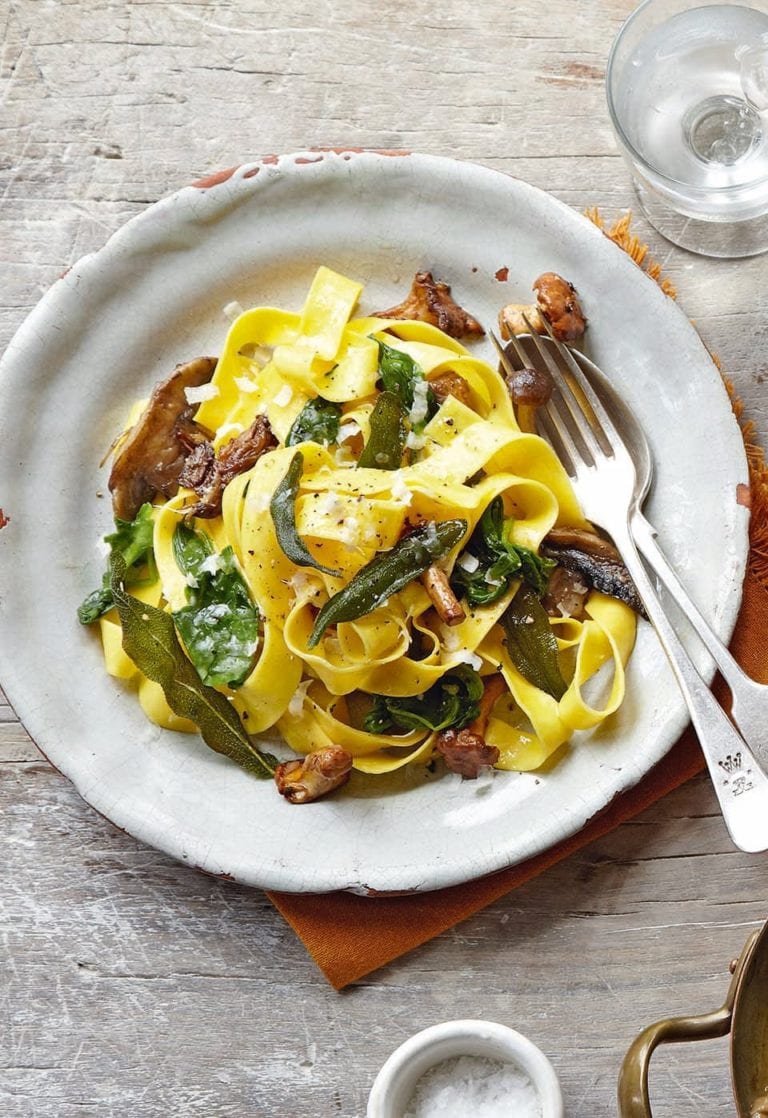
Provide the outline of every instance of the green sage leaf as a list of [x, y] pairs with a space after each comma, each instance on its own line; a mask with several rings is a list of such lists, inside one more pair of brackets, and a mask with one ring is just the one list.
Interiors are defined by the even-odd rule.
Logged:
[[298, 450], [292, 458], [288, 471], [276, 488], [270, 503], [270, 511], [279, 545], [289, 560], [298, 566], [311, 566], [329, 575], [338, 576], [339, 572], [321, 565], [310, 552], [299, 535], [296, 525], [295, 509], [303, 468], [303, 454]]
[[513, 664], [530, 683], [559, 700], [568, 688], [561, 674], [558, 662], [558, 646], [548, 616], [533, 587], [522, 582], [517, 592], [501, 619], [507, 650]]
[[145, 676], [159, 684], [172, 711], [179, 716], [189, 719], [199, 727], [203, 739], [211, 749], [230, 758], [248, 771], [260, 777], [273, 777], [277, 762], [275, 758], [254, 746], [242, 725], [235, 709], [224, 695], [203, 683], [181, 646], [170, 614], [140, 601], [127, 591], [125, 585], [126, 565], [121, 555], [117, 552], [112, 558], [111, 589], [122, 627], [123, 649]]

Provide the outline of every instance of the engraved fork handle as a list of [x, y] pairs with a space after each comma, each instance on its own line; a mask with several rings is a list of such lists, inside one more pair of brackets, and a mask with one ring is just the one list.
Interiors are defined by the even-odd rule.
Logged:
[[745, 741], [732, 724], [700, 676], [674, 629], [646, 571], [631, 534], [628, 520], [617, 518], [608, 528], [632, 578], [673, 670], [690, 712], [727, 828], [735, 845], [745, 852], [758, 852], [768, 849], [768, 779]]
[[641, 553], [700, 637], [730, 689], [732, 697], [731, 717], [764, 770], [768, 769], [768, 687], [750, 678], [740, 667], [693, 602], [658, 545], [654, 528], [640, 512], [635, 511], [630, 522], [632, 534]]

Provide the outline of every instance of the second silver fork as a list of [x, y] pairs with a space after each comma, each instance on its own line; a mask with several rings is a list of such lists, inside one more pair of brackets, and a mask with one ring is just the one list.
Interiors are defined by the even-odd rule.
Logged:
[[[533, 361], [521, 338], [513, 339], [521, 363], [547, 368], [557, 387], [550, 401], [536, 411], [541, 433], [553, 445], [573, 483], [586, 518], [608, 532], [620, 552], [671, 665], [691, 715], [727, 828], [736, 846], [751, 853], [768, 849], [768, 778], [747, 743], [732, 724], [701, 677], [673, 627], [640, 558], [630, 526], [638, 501], [634, 460], [616, 425], [576, 362], [561, 344], [552, 339], [557, 352], [562, 348], [568, 376], [564, 374], [548, 345], [533, 332], [524, 339], [535, 348]], [[495, 336], [494, 340], [501, 355], [506, 356]]]

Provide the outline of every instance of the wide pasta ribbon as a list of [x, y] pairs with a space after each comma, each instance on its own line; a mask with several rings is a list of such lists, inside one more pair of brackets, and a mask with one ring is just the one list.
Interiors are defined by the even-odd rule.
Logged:
[[[318, 610], [376, 556], [393, 548], [411, 526], [457, 519], [467, 522], [466, 538], [440, 563], [449, 578], [462, 549], [491, 504], [500, 497], [512, 544], [536, 552], [554, 525], [588, 528], [561, 463], [545, 441], [519, 428], [505, 383], [495, 369], [429, 323], [351, 317], [362, 290], [358, 283], [321, 267], [300, 313], [264, 306], [243, 312], [230, 327], [213, 379], [196, 414], [196, 422], [211, 433], [217, 450], [264, 413], [279, 444], [226, 486], [220, 517], [192, 524], [208, 534], [216, 552], [230, 547], [261, 618], [255, 667], [239, 688], [224, 688], [252, 733], [274, 730], [298, 754], [335, 744], [349, 751], [361, 772], [382, 773], [432, 757], [436, 735], [426, 729], [390, 734], [365, 731], [361, 721], [369, 694], [401, 698], [422, 695], [460, 664], [471, 663], [485, 675], [501, 672], [508, 688], [491, 712], [485, 739], [500, 750], [499, 768], [523, 770], [543, 766], [575, 732], [593, 729], [618, 709], [625, 692], [624, 669], [635, 639], [635, 615], [623, 604], [594, 592], [588, 598], [585, 619], [552, 618], [567, 688], [559, 701], [529, 681], [511, 659], [499, 622], [518, 588], [514, 581], [496, 602], [468, 609], [462, 622], [450, 628], [441, 621], [425, 588], [415, 580], [372, 612], [329, 628], [314, 648], [307, 647]], [[380, 382], [379, 342], [407, 356], [429, 384], [449, 372], [464, 381], [467, 404], [449, 394], [426, 423], [400, 469], [358, 468], [349, 435], [367, 441]], [[154, 549], [158, 579], [141, 590], [147, 601], [174, 612], [185, 607], [190, 582], [175, 560], [174, 535], [195, 495], [183, 490], [155, 510]], [[170, 712], [160, 688], [140, 675], [122, 649], [119, 623], [112, 613], [100, 621], [107, 671], [136, 685], [147, 717], [167, 728], [191, 731], [196, 727]], [[304, 459], [294, 511], [296, 531], [311, 555], [328, 571], [296, 566], [281, 549], [270, 511], [271, 502], [298, 450]], [[340, 435], [328, 446], [308, 439], [296, 447], [284, 445], [298, 415], [317, 395], [339, 407]]]

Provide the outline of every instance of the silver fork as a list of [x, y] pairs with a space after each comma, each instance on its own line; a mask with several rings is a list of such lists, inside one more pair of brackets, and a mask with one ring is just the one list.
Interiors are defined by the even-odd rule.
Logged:
[[[747, 743], [732, 724], [699, 674], [672, 625], [641, 560], [629, 526], [639, 502], [634, 458], [605, 406], [566, 347], [552, 338], [553, 347], [541, 339], [529, 324], [530, 335], [511, 339], [522, 365], [543, 366], [551, 375], [556, 387], [550, 402], [536, 411], [541, 433], [557, 452], [570, 478], [586, 518], [610, 534], [635, 584], [646, 611], [670, 663], [689, 710], [728, 830], [736, 846], [749, 853], [768, 849], [768, 778]], [[514, 372], [498, 339], [491, 335], [504, 366]]]

